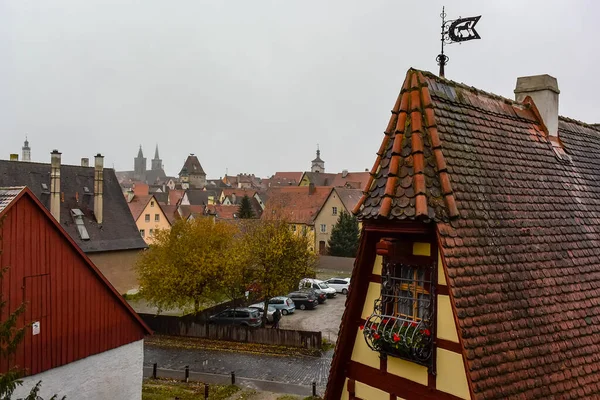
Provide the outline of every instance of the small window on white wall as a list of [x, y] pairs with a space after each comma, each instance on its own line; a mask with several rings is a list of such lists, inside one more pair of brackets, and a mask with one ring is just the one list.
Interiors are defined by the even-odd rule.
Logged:
[[327, 231], [327, 225], [325, 224], [321, 224], [320, 227], [320, 232], [322, 233], [326, 233]]
[[338, 214], [338, 210], [337, 207], [332, 207], [332, 215], [336, 215]]

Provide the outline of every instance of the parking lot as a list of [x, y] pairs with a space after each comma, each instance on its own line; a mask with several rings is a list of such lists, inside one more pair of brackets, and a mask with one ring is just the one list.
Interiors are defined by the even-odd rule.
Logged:
[[338, 293], [335, 298], [329, 299], [324, 303], [319, 305], [315, 310], [301, 310], [297, 309], [293, 314], [282, 316], [280, 323], [280, 328], [285, 329], [313, 331], [321, 331], [323, 338], [333, 343], [337, 341], [340, 323], [345, 306], [346, 296], [342, 294]]

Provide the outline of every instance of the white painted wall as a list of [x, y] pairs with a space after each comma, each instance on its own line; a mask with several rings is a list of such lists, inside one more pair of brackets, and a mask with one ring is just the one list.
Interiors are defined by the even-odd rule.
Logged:
[[13, 396], [13, 400], [25, 397], [38, 381], [42, 381], [40, 395], [45, 399], [49, 399], [55, 393], [60, 398], [66, 394], [68, 400], [99, 400], [110, 399], [137, 400], [141, 399], [143, 373], [143, 339], [135, 342], [58, 367], [23, 379], [23, 386], [18, 387]]

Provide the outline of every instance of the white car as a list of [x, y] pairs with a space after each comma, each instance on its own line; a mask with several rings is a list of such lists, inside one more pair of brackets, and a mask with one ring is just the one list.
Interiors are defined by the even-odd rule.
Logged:
[[[261, 318], [264, 312], [264, 302], [260, 302], [262, 303], [258, 303], [250, 305], [249, 308], [255, 309], [259, 311], [259, 314]], [[271, 303], [268, 307], [267, 318], [267, 322], [272, 323], [273, 321], [273, 315], [276, 309]]]
[[319, 291], [326, 294], [327, 298], [331, 298], [335, 297], [337, 293], [335, 289], [330, 287], [323, 281], [315, 279], [307, 278], [300, 280], [299, 289], [313, 289], [319, 292]]
[[336, 291], [345, 295], [348, 293], [349, 286], [350, 282], [350, 278], [331, 278], [325, 281], [325, 283], [330, 287], [336, 290]]

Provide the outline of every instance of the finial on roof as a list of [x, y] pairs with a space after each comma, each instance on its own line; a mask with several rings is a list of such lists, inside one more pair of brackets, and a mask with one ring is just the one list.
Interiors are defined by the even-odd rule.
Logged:
[[463, 18], [459, 17], [458, 19], [446, 21], [445, 7], [443, 7], [440, 17], [442, 18], [441, 33], [441, 53], [435, 58], [440, 68], [439, 71], [439, 76], [444, 77], [445, 73], [444, 68], [450, 59], [444, 54], [444, 45], [476, 39], [481, 39], [475, 28], [475, 26], [481, 17], [481, 16]]
[[159, 159], [159, 155], [158, 144], [156, 144], [155, 153], [154, 159], [156, 160]]
[[139, 145], [138, 158], [143, 158], [142, 144], [141, 146], [141, 144]]

